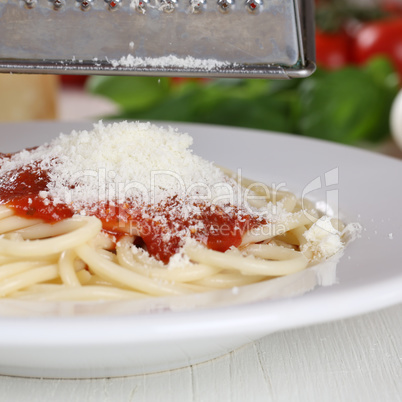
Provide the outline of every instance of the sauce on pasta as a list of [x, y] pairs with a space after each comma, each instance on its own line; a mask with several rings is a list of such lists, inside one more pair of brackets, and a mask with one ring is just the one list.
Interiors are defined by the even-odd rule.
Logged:
[[[181, 201], [174, 196], [161, 203], [154, 205], [139, 206], [129, 202], [115, 205], [108, 203], [92, 205], [85, 210], [85, 215], [95, 216], [100, 219], [104, 230], [110, 234], [119, 236], [129, 233], [134, 227], [143, 240], [150, 255], [166, 263], [180, 249], [182, 239], [180, 234], [190, 229], [191, 237], [213, 250], [224, 252], [233, 247], [238, 247], [242, 241], [242, 237], [245, 232], [265, 222], [257, 218], [241, 212], [237, 207], [227, 205], [225, 208], [217, 205], [213, 206], [201, 203], [187, 204], [183, 206]], [[37, 163], [8, 172], [0, 180], [0, 204], [5, 205], [14, 211], [15, 215], [26, 218], [41, 219], [48, 223], [54, 223], [68, 218], [83, 211], [75, 211], [63, 202], [55, 204], [40, 196], [40, 191], [46, 191], [50, 178], [47, 172], [39, 168]], [[182, 213], [176, 213], [185, 207], [196, 208], [197, 212], [185, 218]]]

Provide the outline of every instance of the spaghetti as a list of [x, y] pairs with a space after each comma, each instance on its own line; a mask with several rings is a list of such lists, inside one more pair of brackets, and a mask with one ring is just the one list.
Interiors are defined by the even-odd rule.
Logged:
[[163, 129], [150, 124], [125, 122], [105, 125], [100, 121], [91, 132], [85, 131], [62, 135], [49, 144], [14, 154], [0, 154], [0, 297], [47, 300], [113, 300], [186, 294], [241, 286], [291, 274], [327, 258], [343, 248], [348, 230], [340, 221], [319, 214], [312, 204], [296, 198], [292, 193], [274, 190], [266, 185], [245, 180], [192, 154], [190, 137], [170, 129]]

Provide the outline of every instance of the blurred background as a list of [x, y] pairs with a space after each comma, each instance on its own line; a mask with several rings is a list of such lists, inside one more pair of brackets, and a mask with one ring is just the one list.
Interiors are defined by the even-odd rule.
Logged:
[[56, 119], [61, 121], [105, 118], [194, 122], [244, 127], [291, 133], [364, 147], [402, 157], [402, 108], [397, 100], [402, 83], [402, 0], [316, 0], [316, 48], [318, 69], [312, 77], [300, 80], [278, 81], [235, 79], [187, 79], [179, 78], [25, 75], [0, 74], [0, 122]]

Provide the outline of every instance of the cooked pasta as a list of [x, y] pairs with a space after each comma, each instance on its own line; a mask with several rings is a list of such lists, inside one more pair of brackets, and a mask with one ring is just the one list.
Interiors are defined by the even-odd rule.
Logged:
[[[186, 136], [148, 124], [123, 122], [105, 126], [101, 122], [90, 132], [74, 132], [35, 149], [10, 155], [0, 154], [0, 297], [34, 300], [114, 300], [187, 294], [242, 286], [298, 272], [336, 253], [344, 246], [347, 229], [342, 222], [319, 213], [309, 201], [297, 199], [294, 194], [242, 179], [231, 172], [217, 167], [191, 154], [188, 148], [191, 143]], [[151, 189], [140, 179], [149, 174], [168, 170], [168, 177]], [[125, 197], [110, 191], [101, 196], [100, 171], [106, 180], [103, 187], [107, 189], [120, 184], [125, 188]], [[137, 157], [138, 141], [149, 143]], [[174, 183], [179, 178], [186, 189], [186, 194]], [[217, 190], [217, 181], [226, 191]], [[94, 168], [90, 172], [85, 163]]]

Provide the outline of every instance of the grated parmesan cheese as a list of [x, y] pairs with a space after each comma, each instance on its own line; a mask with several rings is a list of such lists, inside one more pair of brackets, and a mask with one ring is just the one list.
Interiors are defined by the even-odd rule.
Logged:
[[178, 133], [176, 129], [159, 127], [150, 123], [126, 122], [107, 124], [99, 122], [89, 131], [74, 131], [68, 135], [63, 134], [49, 143], [29, 152], [25, 150], [4, 161], [0, 168], [0, 174], [37, 162], [40, 168], [48, 171], [51, 180], [46, 191], [40, 193], [41, 198], [50, 198], [56, 204], [64, 202], [77, 208], [100, 201], [119, 202], [134, 200], [150, 203], [159, 203], [173, 196], [207, 197], [212, 199], [216, 197], [224, 197], [230, 193], [236, 194], [237, 183], [229, 178], [217, 167], [210, 162], [194, 154], [190, 148], [193, 141], [189, 135]]
[[344, 248], [345, 244], [350, 242], [361, 236], [361, 233], [363, 229], [359, 223], [349, 223], [341, 232], [335, 229], [332, 224], [330, 216], [322, 216], [305, 232], [303, 234], [307, 242], [302, 247], [302, 252], [311, 251], [313, 254], [313, 261], [323, 261], [334, 255]]
[[341, 234], [333, 226], [331, 222], [331, 218], [327, 216], [323, 216], [312, 225], [303, 235], [307, 241], [307, 243], [303, 245], [302, 250], [311, 250], [316, 260], [325, 259], [335, 254], [342, 249], [344, 245], [341, 239]]
[[160, 68], [176, 67], [188, 69], [200, 69], [209, 71], [218, 68], [227, 66], [231, 63], [216, 60], [214, 59], [199, 59], [189, 56], [182, 58], [172, 55], [164, 56], [155, 58], [153, 57], [136, 57], [130, 54], [124, 56], [119, 59], [120, 60], [114, 59], [108, 61], [116, 68], [120, 66], [125, 67], [162, 67]]

